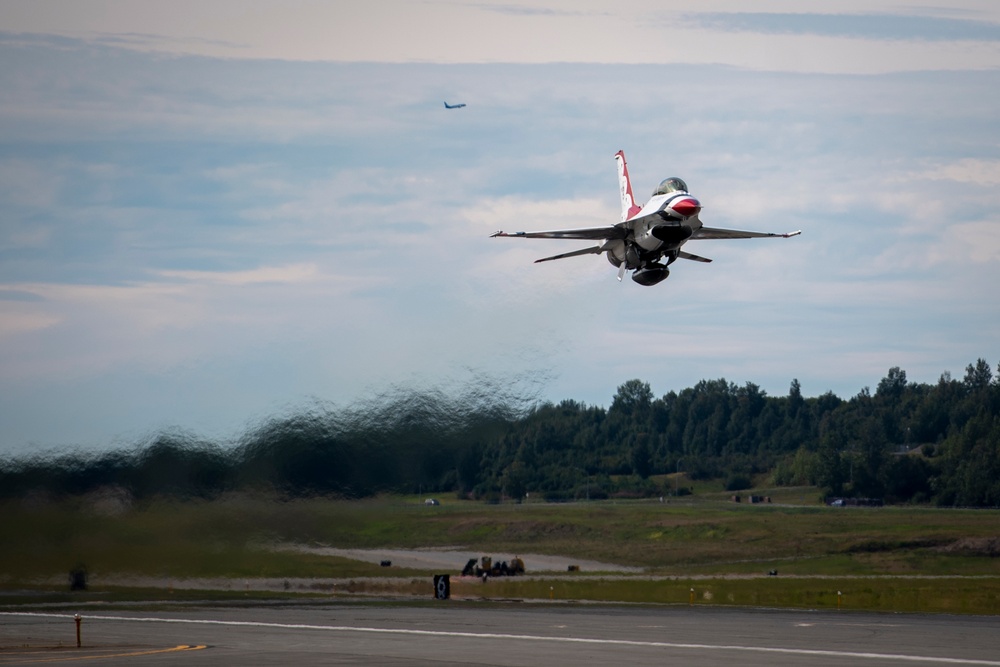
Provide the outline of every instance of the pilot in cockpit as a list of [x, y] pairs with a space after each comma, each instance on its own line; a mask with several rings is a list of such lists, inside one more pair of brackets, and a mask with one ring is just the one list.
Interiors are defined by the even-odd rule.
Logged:
[[689, 192], [686, 184], [682, 179], [675, 177], [671, 177], [661, 181], [653, 193], [653, 196], [678, 192]]

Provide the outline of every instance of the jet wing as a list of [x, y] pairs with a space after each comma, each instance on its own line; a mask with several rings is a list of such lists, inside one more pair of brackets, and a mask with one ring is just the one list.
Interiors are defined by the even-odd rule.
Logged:
[[595, 240], [624, 239], [628, 232], [625, 228], [619, 225], [612, 226], [531, 232], [521, 232], [509, 233], [498, 231], [491, 235], [491, 238], [502, 237], [541, 238], [566, 239], [582, 239]]
[[[629, 231], [621, 225], [603, 227], [556, 230], [532, 232], [521, 232], [509, 233], [498, 231], [491, 235], [491, 238], [500, 237], [569, 239], [607, 240], [624, 239]], [[536, 263], [589, 254], [601, 254], [606, 248], [604, 244], [539, 259], [534, 262]]]
[[801, 234], [801, 230], [788, 233], [776, 233], [758, 232], [726, 229], [706, 227], [702, 227], [691, 236], [689, 240], [702, 239], [727, 239], [776, 237], [787, 238]]

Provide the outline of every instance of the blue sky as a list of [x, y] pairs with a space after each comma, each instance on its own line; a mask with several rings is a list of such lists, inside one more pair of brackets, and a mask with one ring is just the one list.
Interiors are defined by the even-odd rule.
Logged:
[[[317, 404], [347, 406], [393, 388], [439, 388], [460, 394], [480, 382], [500, 383], [517, 397], [607, 405], [621, 382], [640, 377], [659, 395], [721, 377], [784, 396], [793, 377], [811, 397], [830, 390], [846, 399], [899, 365], [913, 382], [935, 382], [944, 370], [958, 376], [980, 356], [996, 368], [1000, 345], [1000, 11], [985, 1], [923, 7], [907, 3], [800, 3], [704, 3], [600, 3], [373, 2], [359, 8], [319, 2], [178, 2], [169, 12], [152, 2], [0, 1], [0, 406], [0, 455], [53, 448], [127, 446], [160, 429], [180, 428], [225, 441], [257, 421]], [[617, 280], [604, 258], [583, 257], [537, 265], [531, 261], [581, 244], [488, 238], [490, 232], [604, 225], [619, 219], [613, 153], [623, 149], [640, 199], [667, 175], [682, 176], [701, 201], [709, 225], [803, 234], [790, 240], [696, 241], [688, 246], [713, 264], [677, 263], [669, 280], [651, 289]], [[467, 102], [465, 110], [445, 111], [441, 101]]]

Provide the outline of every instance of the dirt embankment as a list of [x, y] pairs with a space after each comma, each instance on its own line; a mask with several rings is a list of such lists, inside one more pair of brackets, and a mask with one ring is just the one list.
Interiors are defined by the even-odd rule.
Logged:
[[968, 555], [996, 557], [1000, 556], [1000, 537], [970, 537], [960, 539], [944, 546], [938, 547], [937, 550], [944, 553]]
[[345, 549], [299, 545], [285, 545], [277, 548], [321, 555], [336, 556], [376, 564], [389, 560], [396, 567], [429, 570], [439, 570], [443, 572], [460, 572], [469, 559], [490, 556], [494, 562], [510, 560], [516, 556], [522, 559], [527, 573], [567, 571], [571, 565], [583, 572], [640, 573], [642, 568], [577, 559], [572, 557], [516, 553], [487, 553], [458, 547], [435, 549]]

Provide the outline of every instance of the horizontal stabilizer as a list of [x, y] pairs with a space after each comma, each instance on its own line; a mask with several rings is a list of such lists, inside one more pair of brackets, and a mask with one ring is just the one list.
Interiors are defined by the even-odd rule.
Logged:
[[680, 251], [677, 256], [680, 258], [706, 263], [712, 262], [711, 259], [689, 253], [684, 251]]
[[538, 263], [548, 261], [570, 257], [591, 254], [599, 254], [603, 251], [601, 246], [594, 246], [588, 248], [543, 258], [537, 260], [533, 263]]

